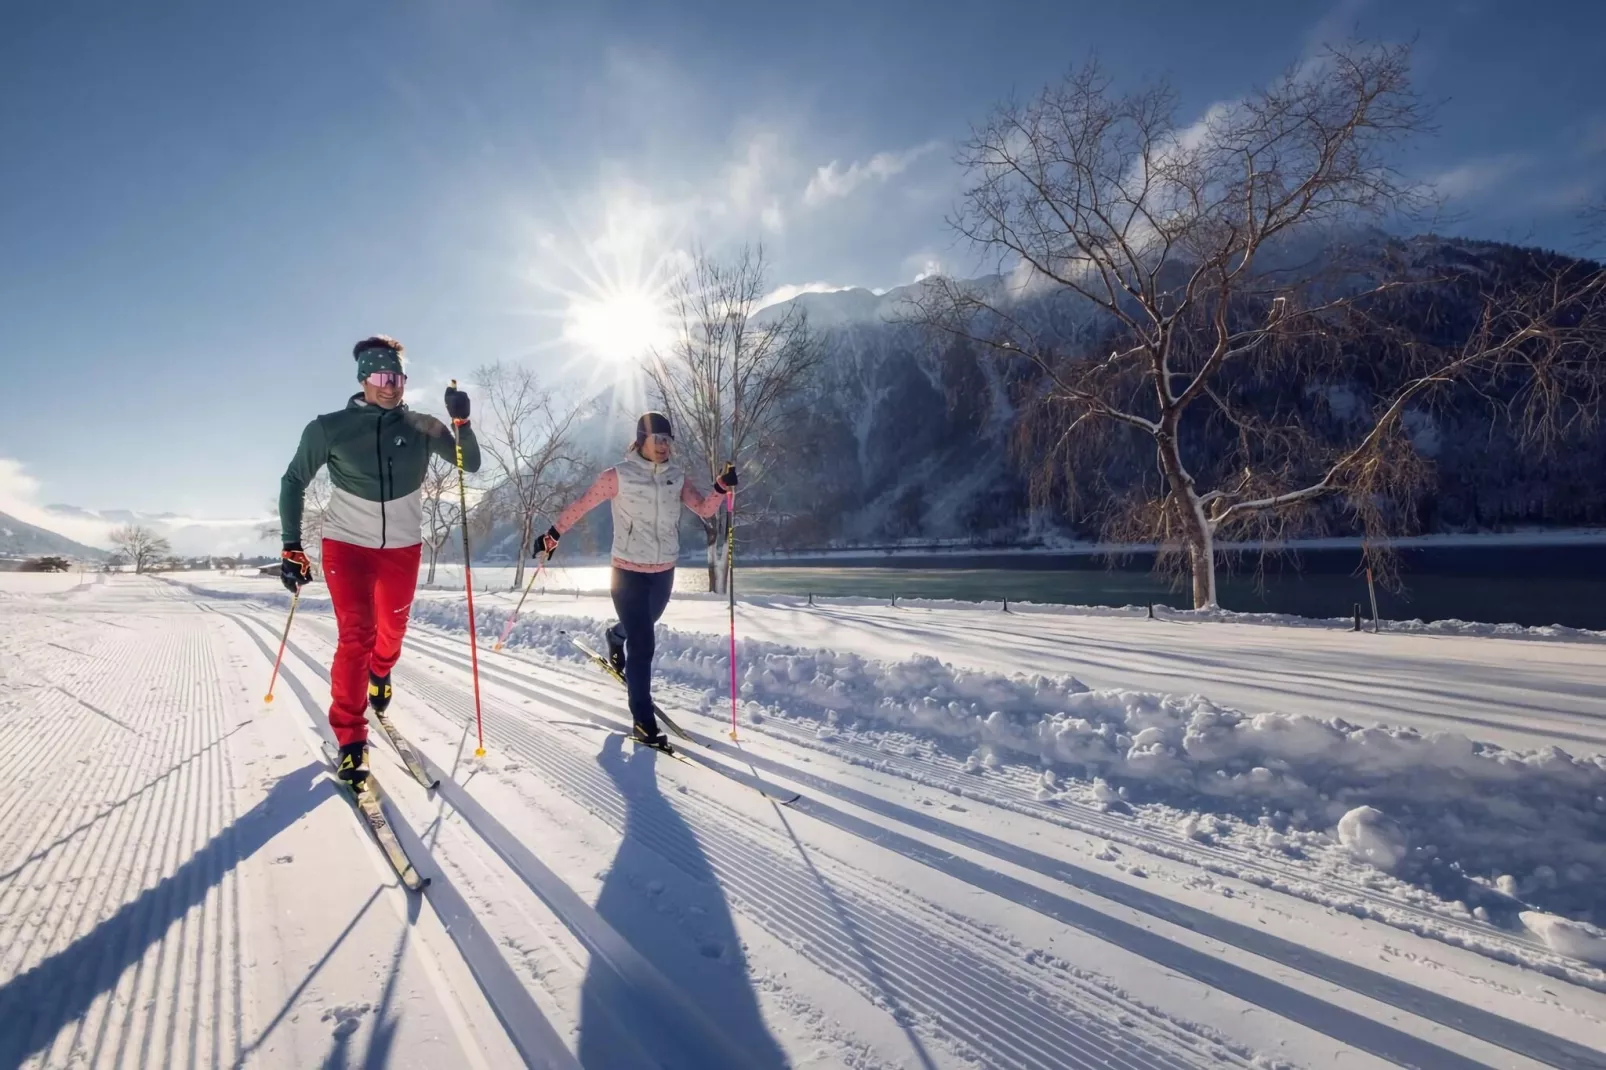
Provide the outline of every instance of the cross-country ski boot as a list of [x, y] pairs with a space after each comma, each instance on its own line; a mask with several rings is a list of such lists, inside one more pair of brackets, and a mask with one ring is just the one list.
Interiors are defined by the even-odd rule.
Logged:
[[625, 672], [625, 636], [618, 631], [616, 625], [606, 630], [605, 637], [608, 651], [607, 660], [616, 673], [623, 677]]
[[674, 750], [667, 737], [662, 731], [655, 728], [649, 729], [638, 722], [634, 724], [630, 738], [633, 742], [659, 750], [672, 755]]
[[368, 704], [373, 711], [382, 714], [387, 710], [392, 696], [391, 678], [389, 673], [382, 677], [375, 675], [371, 670], [369, 674]]
[[337, 776], [355, 792], [361, 792], [365, 787], [370, 771], [368, 760], [368, 749], [366, 740], [345, 744], [340, 748], [337, 761]]

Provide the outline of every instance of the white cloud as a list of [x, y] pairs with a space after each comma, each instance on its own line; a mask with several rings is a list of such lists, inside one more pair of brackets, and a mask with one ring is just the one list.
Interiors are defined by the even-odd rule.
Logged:
[[1578, 150], [1581, 155], [1589, 157], [1606, 152], [1606, 113], [1593, 116], [1585, 125], [1578, 142]]
[[908, 169], [915, 161], [941, 147], [939, 141], [931, 141], [902, 152], [879, 152], [863, 163], [856, 161], [843, 169], [835, 159], [817, 170], [806, 187], [803, 197], [805, 205], [816, 206], [830, 199], [847, 197], [867, 182], [884, 182]]
[[1501, 186], [1533, 164], [1532, 156], [1520, 153], [1509, 153], [1500, 155], [1472, 159], [1434, 174], [1427, 179], [1427, 185], [1447, 200], [1465, 199], [1478, 196]]
[[760, 299], [759, 309], [787, 301], [807, 293], [833, 293], [850, 289], [854, 287], [816, 281], [802, 284], [787, 284], [779, 287]]
[[1313, 55], [1325, 46], [1340, 44], [1355, 36], [1359, 19], [1364, 10], [1369, 4], [1369, 0], [1339, 0], [1314, 23], [1306, 35], [1306, 55]]
[[47, 530], [92, 547], [110, 549], [109, 533], [126, 516], [152, 528], [169, 539], [176, 553], [187, 556], [228, 553], [266, 553], [271, 548], [257, 537], [255, 529], [269, 517], [234, 519], [207, 519], [173, 515], [124, 514], [114, 521], [89, 510], [58, 511], [39, 502], [40, 485], [20, 461], [0, 457], [0, 511], [25, 523]]
[[0, 458], [0, 511], [21, 521], [56, 533], [85, 544], [104, 548], [109, 546], [106, 536], [111, 526], [98, 519], [61, 516], [44, 508], [38, 500], [40, 486], [37, 480], [29, 475], [21, 462], [11, 458]]
[[913, 281], [917, 283], [931, 277], [949, 274], [948, 270], [938, 255], [929, 251], [922, 251], [910, 255], [903, 260], [904, 271], [913, 271]]
[[779, 177], [786, 167], [781, 138], [775, 130], [761, 129], [749, 137], [735, 158], [725, 167], [724, 204], [720, 206], [739, 219], [756, 218], [766, 230], [777, 233], [785, 228], [785, 215], [775, 188]]

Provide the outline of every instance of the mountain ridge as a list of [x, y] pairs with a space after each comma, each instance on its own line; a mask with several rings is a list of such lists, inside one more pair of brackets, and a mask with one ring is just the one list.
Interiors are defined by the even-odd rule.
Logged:
[[0, 513], [0, 557], [30, 557], [52, 555], [73, 557], [82, 560], [105, 561], [111, 555], [106, 551], [83, 544], [58, 533], [24, 521], [5, 513]]

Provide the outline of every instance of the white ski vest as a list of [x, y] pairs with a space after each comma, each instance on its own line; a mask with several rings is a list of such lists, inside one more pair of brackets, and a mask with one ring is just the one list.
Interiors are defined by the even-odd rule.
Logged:
[[657, 465], [633, 453], [615, 467], [619, 489], [612, 501], [613, 535], [612, 555], [615, 559], [642, 565], [673, 565], [679, 556], [679, 524], [685, 478], [683, 469], [673, 460]]

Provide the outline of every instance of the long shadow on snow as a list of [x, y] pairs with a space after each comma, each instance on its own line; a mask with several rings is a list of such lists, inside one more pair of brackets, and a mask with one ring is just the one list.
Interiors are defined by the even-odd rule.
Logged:
[[0, 1070], [10, 1070], [46, 1047], [63, 1027], [83, 1016], [102, 992], [116, 985], [118, 979], [192, 909], [203, 903], [210, 888], [224, 875], [338, 790], [325, 776], [322, 763], [310, 763], [281, 778], [261, 801], [206, 843], [171, 874], [123, 905], [116, 913], [43, 962], [0, 986], [0, 1021], [32, 1024], [0, 1032]]
[[[626, 807], [624, 834], [595, 906], [596, 912], [681, 990], [695, 995], [699, 1003], [716, 1009], [720, 1025], [754, 1070], [788, 1067], [788, 1061], [763, 1020], [748, 974], [747, 963], [725, 896], [697, 838], [661, 792], [655, 768], [656, 752], [644, 748], [624, 755], [622, 736], [609, 736], [596, 760], [616, 785]], [[582, 987], [578, 1057], [585, 1067], [629, 1065], [637, 1049], [617, 1033], [622, 1020], [649, 1034], [656, 1027], [650, 1017], [612, 1006], [618, 985], [590, 971]], [[662, 872], [672, 866], [696, 882], [702, 893], [678, 896], [672, 891], [678, 876]], [[651, 1036], [639, 1039], [651, 1050]]]

